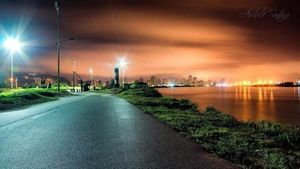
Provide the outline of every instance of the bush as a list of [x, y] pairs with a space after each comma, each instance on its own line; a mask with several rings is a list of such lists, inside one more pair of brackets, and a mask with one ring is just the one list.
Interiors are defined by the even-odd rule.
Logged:
[[288, 162], [287, 160], [282, 153], [269, 152], [271, 153], [266, 152], [263, 156], [258, 164], [259, 164], [265, 168], [276, 169], [286, 169], [290, 168], [287, 162]]
[[44, 102], [60, 96], [66, 96], [71, 94], [66, 91], [63, 91], [59, 93], [55, 91], [46, 89], [17, 89], [13, 90], [8, 90], [1, 93], [0, 94], [0, 110], [2, 110], [14, 108], [19, 107], [24, 105], [28, 105], [41, 102]]
[[133, 95], [143, 97], [161, 97], [161, 94], [153, 88], [148, 88], [149, 87], [145, 88], [139, 88], [126, 90], [123, 92], [121, 92], [121, 95]]
[[38, 94], [36, 93], [18, 93], [17, 92], [16, 97], [24, 98], [22, 99], [28, 100], [32, 100], [37, 99], [42, 97]]
[[272, 122], [262, 121], [260, 122], [258, 122], [254, 124], [254, 127], [256, 131], [265, 133], [266, 134], [270, 136], [277, 136], [281, 133], [284, 132], [285, 128], [286, 127], [281, 124]]
[[248, 158], [252, 156], [255, 153], [252, 153], [252, 149], [251, 148], [252, 146], [249, 140], [243, 136], [239, 134], [231, 134], [221, 138], [220, 140], [216, 145], [216, 153], [221, 157], [223, 157], [232, 161], [241, 163], [242, 164], [247, 164], [249, 163]]
[[64, 92], [67, 92], [65, 91], [61, 91], [59, 94], [57, 91], [47, 90], [41, 89], [43, 90], [38, 90], [35, 92], [42, 96], [47, 97], [54, 97], [62, 95]]
[[216, 110], [216, 109], [212, 107], [208, 107], [207, 106], [206, 111], [202, 112], [203, 115], [205, 115], [206, 120], [210, 121], [210, 122], [216, 126], [225, 127], [231, 127], [238, 126], [240, 123], [237, 119], [232, 116], [228, 114], [223, 113]]
[[[187, 131], [191, 128], [195, 128], [198, 124], [199, 126], [199, 119], [198, 121], [196, 115], [187, 114], [183, 114], [175, 110], [174, 111], [176, 112], [167, 113], [169, 114], [163, 113], [159, 114], [155, 114], [155, 118], [156, 117], [165, 122], [173, 128], [177, 130], [178, 131]], [[171, 109], [170, 111], [172, 111]]]
[[124, 91], [126, 90], [122, 88], [114, 88], [112, 89], [111, 90], [112, 94], [119, 94], [123, 92]]
[[214, 127], [213, 125], [209, 124], [206, 125], [201, 127], [200, 127], [195, 130], [191, 132], [191, 137], [195, 139], [196, 141], [201, 143], [205, 142], [213, 145], [209, 146], [212, 148], [208, 150], [212, 150], [215, 148], [213, 148], [220, 138], [225, 136], [229, 134], [229, 130], [228, 128], [224, 128]]
[[280, 145], [286, 148], [292, 149], [296, 147], [295, 146], [300, 143], [300, 130], [297, 128], [291, 128], [291, 129], [280, 133], [280, 134], [274, 139], [280, 143]]

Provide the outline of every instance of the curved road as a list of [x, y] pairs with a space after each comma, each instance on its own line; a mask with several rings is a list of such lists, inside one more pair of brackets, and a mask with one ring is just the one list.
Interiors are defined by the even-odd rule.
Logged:
[[107, 169], [114, 168], [160, 168], [164, 169], [171, 168], [185, 168], [189, 169], [198, 168], [208, 169], [213, 168], [228, 169], [237, 167], [202, 150], [201, 147], [184, 138], [177, 133], [149, 115], [144, 113], [126, 101], [109, 95], [91, 94], [86, 95], [66, 98], [29, 107], [23, 110], [0, 113], [0, 169], [27, 168], [68, 168], [72, 169], [101, 168]]

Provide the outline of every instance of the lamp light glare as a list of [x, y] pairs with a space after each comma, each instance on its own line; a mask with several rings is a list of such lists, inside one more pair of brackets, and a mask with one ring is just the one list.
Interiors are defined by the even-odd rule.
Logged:
[[90, 68], [89, 71], [92, 75], [93, 72], [93, 68]]
[[10, 38], [8, 39], [4, 42], [4, 47], [12, 52], [18, 51], [20, 50], [22, 45], [19, 41], [15, 39]]
[[121, 67], [123, 69], [127, 69], [128, 62], [126, 57], [122, 57], [118, 59], [118, 61], [117, 66]]
[[126, 58], [120, 58], [119, 61], [119, 63], [118, 63], [120, 67], [124, 67], [123, 68], [127, 66], [128, 62], [127, 62]]

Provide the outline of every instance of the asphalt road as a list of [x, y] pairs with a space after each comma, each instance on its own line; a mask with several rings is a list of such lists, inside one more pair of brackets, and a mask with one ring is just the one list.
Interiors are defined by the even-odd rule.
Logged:
[[236, 167], [228, 162], [220, 159], [202, 150], [202, 148], [183, 137], [150, 115], [144, 113], [134, 106], [122, 99], [107, 95], [89, 94], [88, 95], [73, 97], [29, 107], [23, 110], [0, 113], [0, 169], [7, 169], [20, 168], [24, 169], [28, 168], [32, 169], [37, 168], [71, 168], [69, 169], [102, 168], [106, 169], [115, 168], [159, 168], [163, 169], [172, 168], [185, 168], [189, 169], [198, 168], [208, 169], [213, 168], [218, 168], [223, 169]]

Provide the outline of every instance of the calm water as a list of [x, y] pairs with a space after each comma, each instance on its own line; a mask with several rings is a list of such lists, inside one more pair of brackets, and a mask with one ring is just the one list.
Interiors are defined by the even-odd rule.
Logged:
[[291, 88], [277, 87], [241, 87], [211, 88], [206, 88], [202, 87], [196, 88], [161, 88], [157, 90], [164, 95], [169, 96], [173, 96], [177, 98], [186, 98], [191, 100], [199, 105], [200, 109], [204, 109], [208, 106], [212, 106], [223, 112], [229, 113], [230, 114], [241, 120], [247, 121], [250, 120], [252, 121], [263, 120], [275, 121], [293, 125], [300, 125], [300, 87]]

